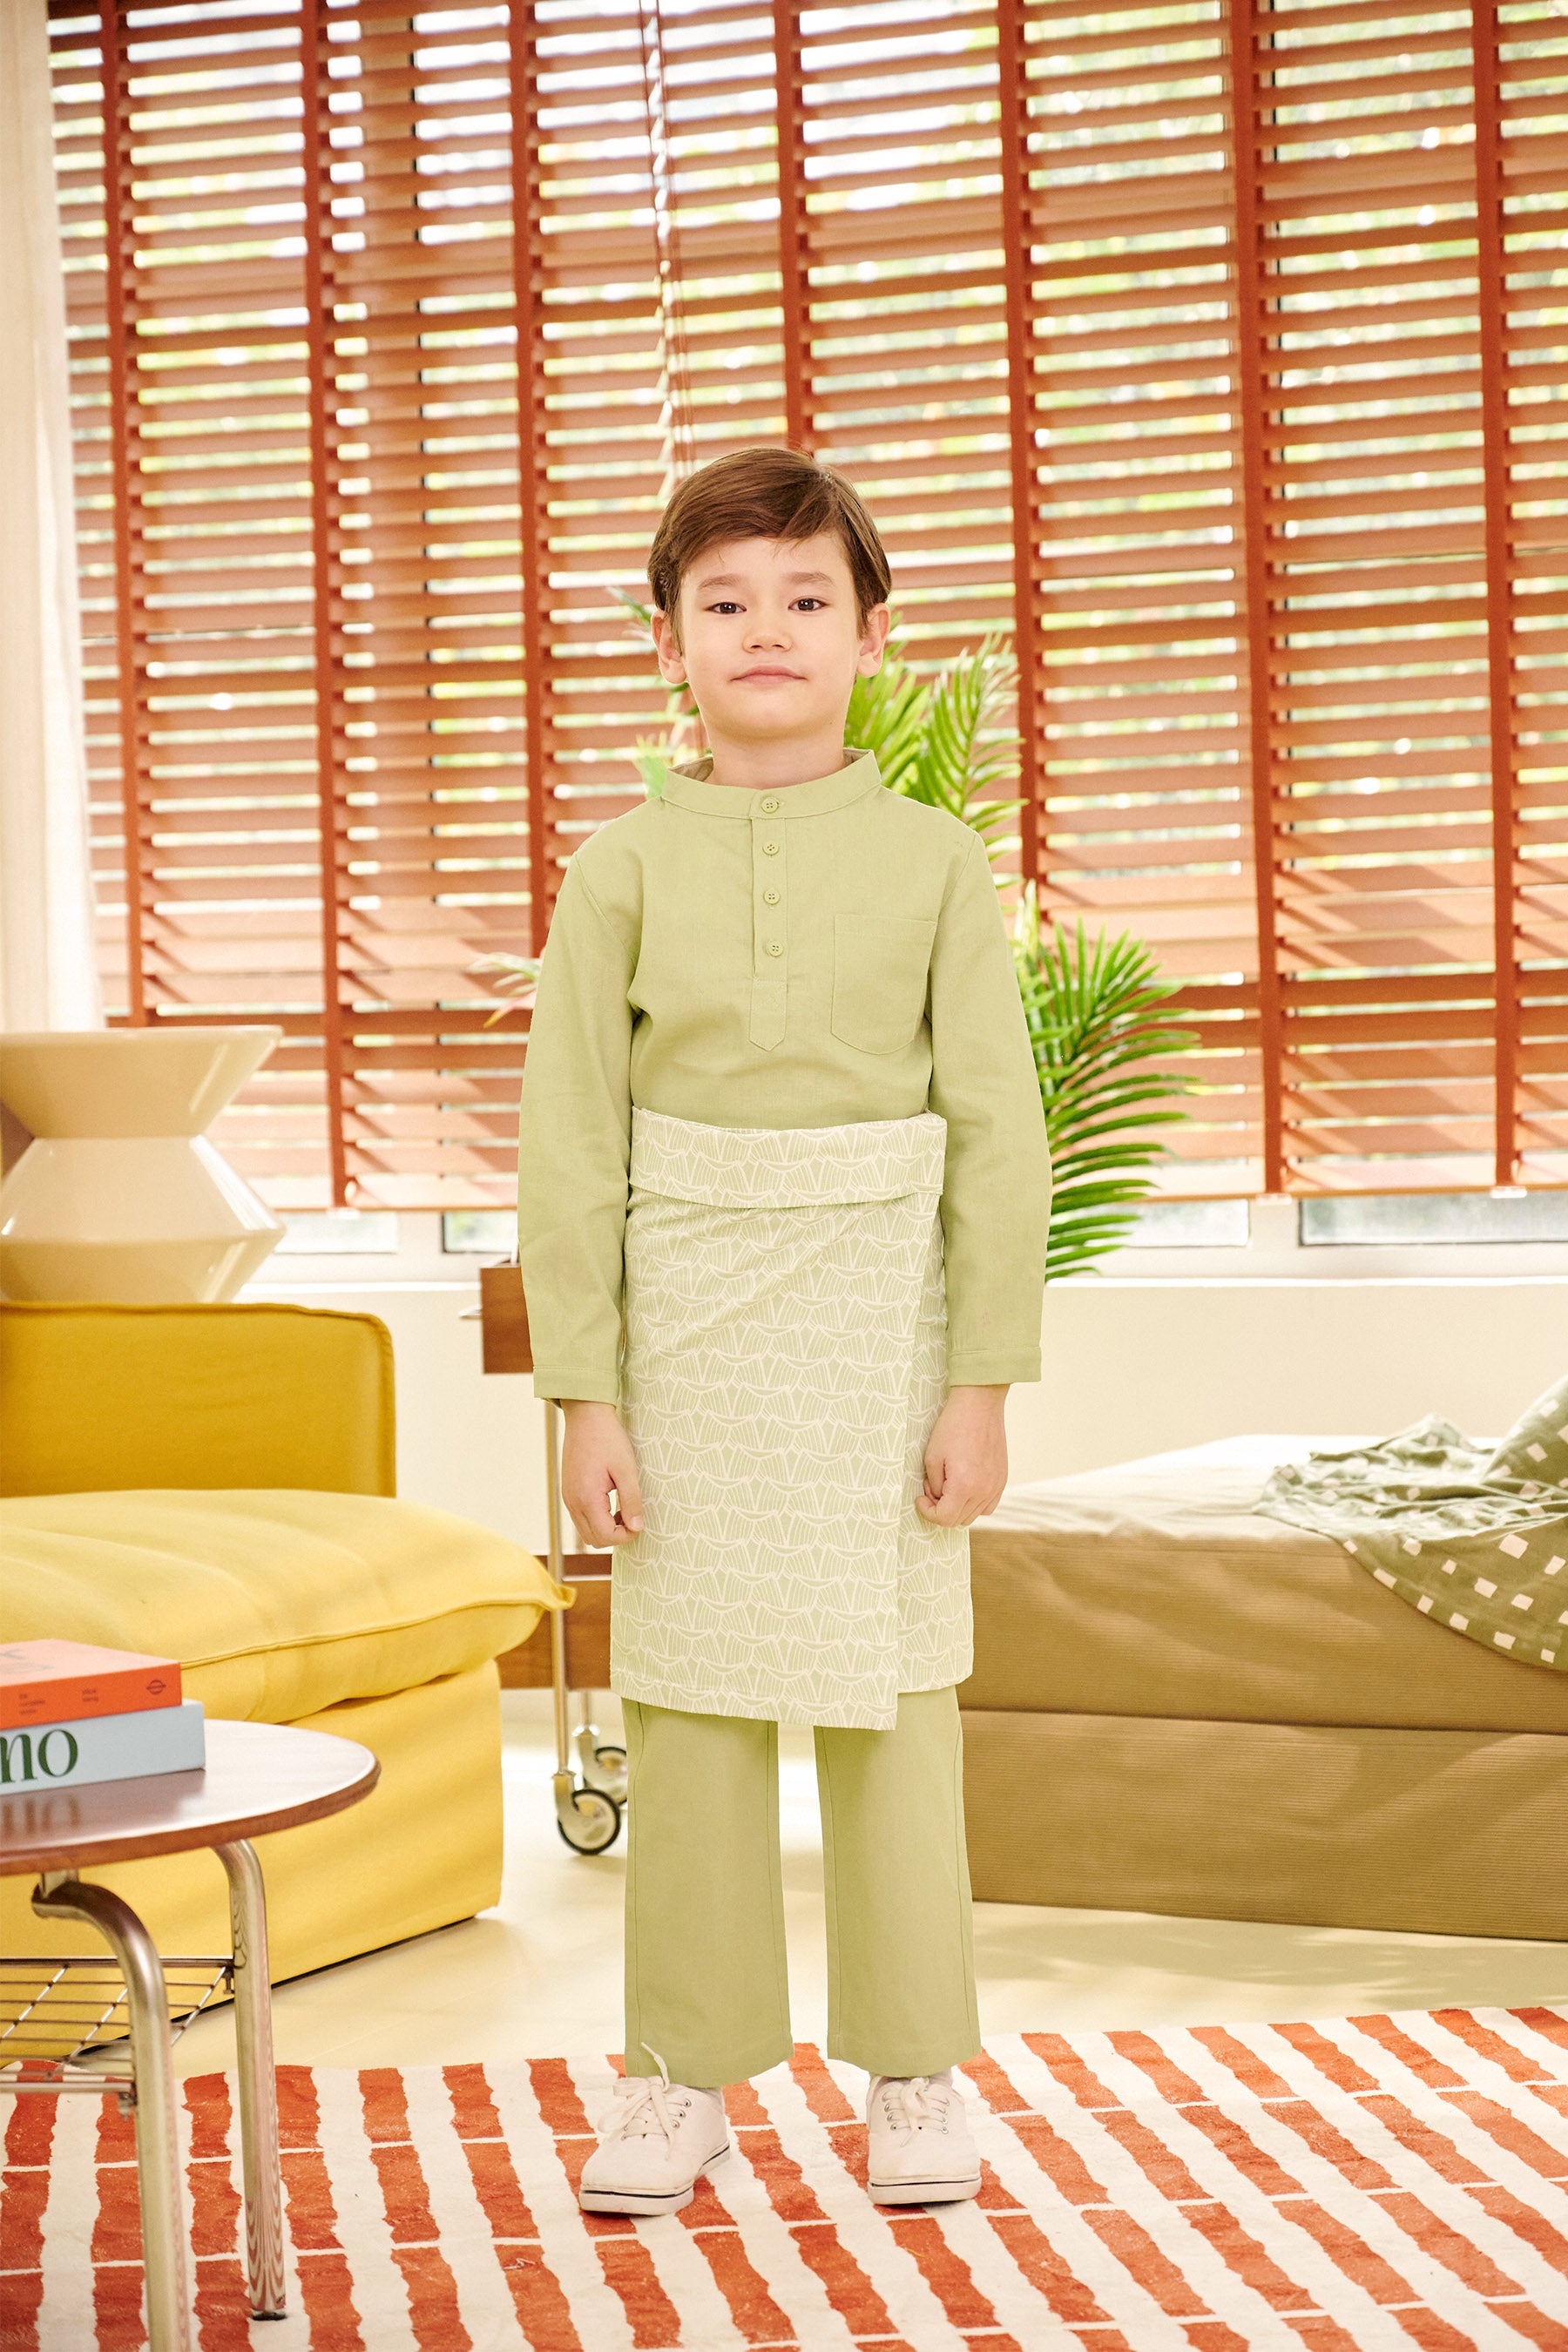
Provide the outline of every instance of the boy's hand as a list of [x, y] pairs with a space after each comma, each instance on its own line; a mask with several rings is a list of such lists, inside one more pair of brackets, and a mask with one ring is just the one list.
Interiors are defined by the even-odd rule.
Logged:
[[593, 1401], [563, 1401], [565, 1429], [563, 1456], [563, 1496], [580, 1540], [590, 1547], [612, 1547], [624, 1544], [643, 1528], [643, 1507], [634, 1450], [613, 1405]]
[[1007, 1458], [1004, 1408], [1007, 1391], [1005, 1386], [961, 1386], [952, 1390], [934, 1424], [924, 1453], [925, 1492], [915, 1499], [918, 1511], [933, 1525], [965, 1527], [997, 1507], [1007, 1479]]

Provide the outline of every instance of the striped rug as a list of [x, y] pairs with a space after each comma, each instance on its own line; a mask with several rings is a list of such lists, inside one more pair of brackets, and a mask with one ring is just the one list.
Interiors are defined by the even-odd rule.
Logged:
[[[649, 2222], [581, 2216], [573, 2191], [612, 2072], [601, 2060], [408, 2071], [282, 2071], [291, 2321], [253, 2335], [243, 2314], [231, 2084], [212, 2074], [184, 2086], [203, 2352], [644, 2352], [799, 2347], [886, 2352], [1345, 2352], [1531, 2346], [1568, 2350], [1568, 2015], [1544, 2008], [1365, 2017], [1321, 2023], [1001, 2037], [966, 2072], [985, 2183], [978, 2203], [900, 2213], [866, 2201], [860, 2077], [803, 2045], [795, 2061], [731, 2096], [736, 2151], [683, 2215]], [[142, 2342], [132, 2129], [110, 2102], [21, 2098], [5, 2121], [1, 2341], [8, 2352], [127, 2352]]]

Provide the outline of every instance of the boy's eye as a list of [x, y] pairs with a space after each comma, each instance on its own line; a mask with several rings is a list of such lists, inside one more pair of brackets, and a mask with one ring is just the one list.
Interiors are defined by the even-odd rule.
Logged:
[[737, 613], [742, 609], [738, 603], [732, 600], [720, 600], [708, 607], [710, 611], [726, 614]]
[[825, 609], [825, 600], [814, 597], [804, 597], [795, 600], [795, 609]]

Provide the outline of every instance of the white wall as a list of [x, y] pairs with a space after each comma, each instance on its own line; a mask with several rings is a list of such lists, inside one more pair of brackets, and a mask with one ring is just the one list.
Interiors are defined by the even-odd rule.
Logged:
[[[1436, 1411], [1474, 1434], [1496, 1433], [1568, 1366], [1568, 1246], [1298, 1250], [1289, 1204], [1254, 1204], [1252, 1245], [1244, 1251], [1128, 1250], [1109, 1262], [1114, 1272], [1052, 1286], [1046, 1299], [1044, 1379], [1008, 1401], [1013, 1474], [1017, 1480], [1054, 1475], [1241, 1433], [1385, 1433]], [[246, 1295], [374, 1313], [391, 1328], [397, 1360], [400, 1491], [410, 1497], [473, 1517], [537, 1548], [544, 1542], [542, 1416], [525, 1377], [482, 1375], [478, 1322], [461, 1318], [479, 1301], [476, 1262], [439, 1255], [438, 1219], [403, 1217], [396, 1259], [274, 1259]]]
[[1013, 1476], [1042, 1477], [1237, 1433], [1385, 1434], [1436, 1412], [1474, 1435], [1498, 1433], [1568, 1365], [1568, 1276], [1508, 1282], [1474, 1276], [1431, 1283], [1393, 1280], [1183, 1284], [1121, 1280], [1055, 1288], [1047, 1296], [1045, 1377], [1037, 1390], [1016, 1392], [1009, 1410]]

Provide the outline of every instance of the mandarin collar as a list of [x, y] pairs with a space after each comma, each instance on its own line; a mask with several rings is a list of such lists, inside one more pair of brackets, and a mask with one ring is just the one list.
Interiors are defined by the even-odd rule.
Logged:
[[659, 797], [670, 804], [700, 814], [742, 820], [813, 816], [837, 811], [881, 785], [876, 754], [847, 748], [847, 764], [826, 776], [792, 785], [755, 791], [731, 786], [717, 786], [708, 780], [711, 763], [709, 754], [686, 766], [669, 769]]

